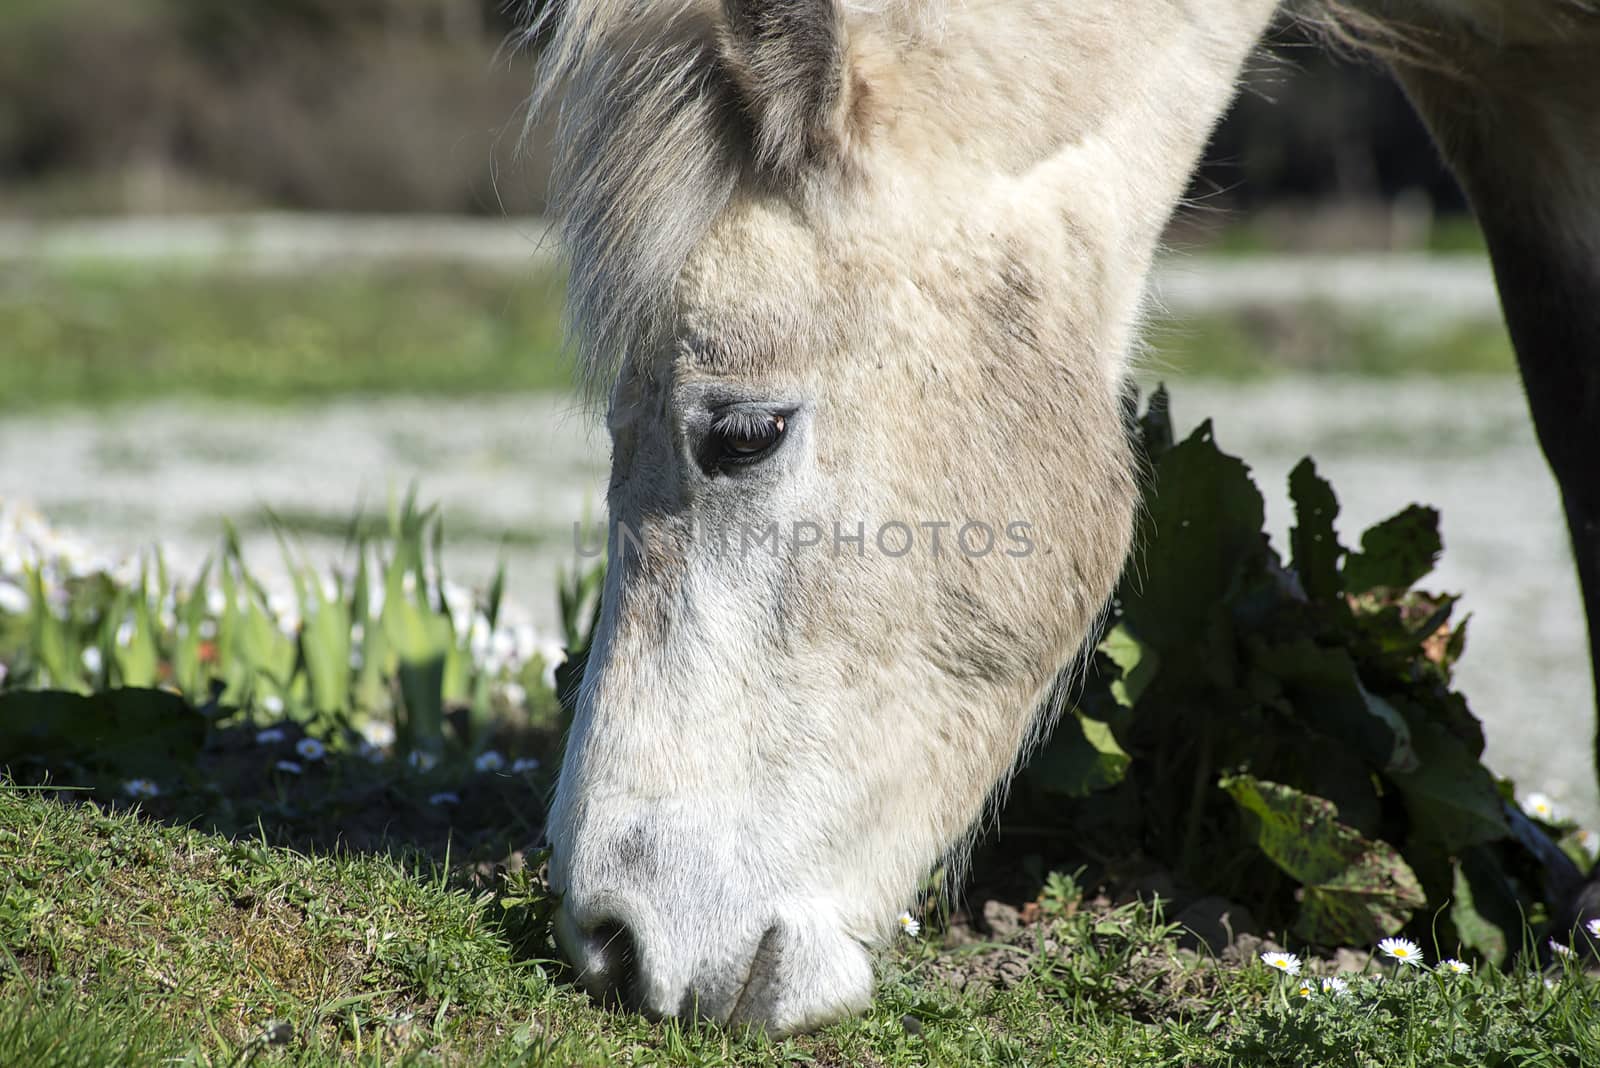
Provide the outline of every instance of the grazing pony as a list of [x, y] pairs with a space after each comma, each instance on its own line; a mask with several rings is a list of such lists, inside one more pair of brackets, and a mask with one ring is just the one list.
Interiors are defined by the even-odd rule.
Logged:
[[[1139, 494], [1123, 409], [1126, 370], [1158, 237], [1278, 0], [950, 0], [948, 4], [858, 0], [563, 0], [534, 26], [542, 70], [535, 101], [557, 114], [553, 191], [569, 264], [571, 329], [589, 385], [603, 399], [614, 453], [608, 492], [611, 568], [548, 828], [559, 941], [587, 985], [650, 1013], [758, 1023], [777, 1033], [810, 1028], [865, 1006], [873, 986], [869, 954], [942, 857], [951, 857], [1050, 719], [1051, 694], [1077, 663], [1128, 556]], [[1383, 48], [1473, 200], [1488, 238], [1540, 437], [1563, 491], [1591, 615], [1600, 603], [1600, 21], [1594, 0], [1373, 0], [1316, 14]]]

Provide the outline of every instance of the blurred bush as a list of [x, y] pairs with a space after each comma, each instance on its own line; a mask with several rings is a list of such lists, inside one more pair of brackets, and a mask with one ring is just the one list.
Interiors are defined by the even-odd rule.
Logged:
[[544, 179], [539, 166], [515, 161], [529, 76], [527, 54], [501, 48], [516, 21], [499, 0], [123, 0], [8, 0], [0, 9], [0, 184], [8, 210], [92, 209], [153, 211], [213, 207], [266, 206], [346, 211], [527, 212], [540, 209]]
[[[523, 213], [541, 210], [546, 175], [537, 135], [524, 159], [517, 153], [532, 62], [527, 50], [507, 46], [530, 0], [29, 0], [6, 0], [0, 7], [0, 212], [165, 211], [266, 207], [316, 210]], [[1276, 57], [1257, 61], [1246, 90], [1219, 132], [1190, 196], [1199, 205], [1250, 209], [1286, 205], [1299, 214], [1309, 203], [1384, 204], [1398, 197], [1428, 217], [1436, 206], [1458, 210], [1461, 200], [1397, 87], [1374, 65], [1340, 61], [1291, 28], [1275, 35]]]

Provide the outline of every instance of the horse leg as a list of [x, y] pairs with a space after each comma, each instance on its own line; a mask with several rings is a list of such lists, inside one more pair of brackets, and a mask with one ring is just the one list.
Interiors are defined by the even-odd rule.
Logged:
[[[1587, 612], [1591, 662], [1600, 695], [1600, 63], [1600, 27], [1556, 41], [1524, 46], [1490, 45], [1461, 36], [1460, 76], [1397, 63], [1397, 73], [1463, 186], [1482, 225], [1540, 444], [1559, 483]], [[1600, 771], [1600, 732], [1597, 728], [1594, 759]]]

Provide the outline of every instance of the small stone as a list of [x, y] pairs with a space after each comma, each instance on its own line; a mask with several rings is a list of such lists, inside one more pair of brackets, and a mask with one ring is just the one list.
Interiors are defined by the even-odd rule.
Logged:
[[1028, 965], [1023, 961], [1012, 956], [999, 963], [995, 970], [997, 982], [1004, 987], [1011, 987], [1022, 981], [1028, 973]]
[[920, 1036], [923, 1032], [923, 1026], [920, 1020], [909, 1014], [901, 1016], [901, 1023], [904, 1030], [907, 1034], [914, 1036]]
[[1127, 880], [1117, 898], [1117, 905], [1126, 904], [1136, 899], [1150, 905], [1160, 904], [1165, 915], [1171, 916], [1182, 903], [1174, 879], [1165, 869], [1153, 868]]
[[1284, 951], [1284, 947], [1270, 939], [1260, 937], [1252, 933], [1239, 933], [1221, 955], [1225, 962], [1239, 964], [1256, 960], [1263, 953]]
[[1371, 959], [1370, 952], [1345, 948], [1340, 948], [1334, 952], [1332, 969], [1336, 973], [1361, 973], [1365, 971]]
[[1020, 911], [1014, 907], [996, 900], [985, 901], [982, 913], [985, 929], [997, 938], [1009, 938], [1020, 930], [1022, 925]]
[[1233, 943], [1239, 934], [1256, 934], [1255, 921], [1247, 909], [1222, 897], [1210, 896], [1196, 900], [1174, 919], [1185, 929], [1178, 938], [1179, 947], [1199, 950], [1202, 946], [1219, 955]]

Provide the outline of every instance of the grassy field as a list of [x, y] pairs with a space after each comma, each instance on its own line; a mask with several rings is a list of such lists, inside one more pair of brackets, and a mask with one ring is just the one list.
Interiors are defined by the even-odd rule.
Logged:
[[[372, 393], [459, 396], [568, 388], [572, 374], [561, 353], [559, 278], [444, 266], [288, 276], [247, 277], [168, 267], [141, 269], [85, 266], [68, 270], [0, 270], [0, 407], [14, 409], [180, 397], [216, 397], [270, 403]], [[1300, 371], [1377, 375], [1511, 372], [1515, 364], [1504, 332], [1497, 323], [1469, 323], [1417, 329], [1414, 324], [1302, 308], [1267, 314], [1201, 316], [1154, 323], [1146, 365], [1164, 374], [1248, 377]]]
[[[295, 852], [251, 839], [217, 837], [37, 791], [2, 787], [0, 811], [0, 1063], [29, 1066], [139, 1064], [326, 1064], [1023, 1065], [1575, 1065], [1600, 1059], [1599, 986], [1569, 965], [1550, 973], [1459, 975], [1366, 962], [1344, 991], [1275, 974], [1256, 958], [1269, 945], [1243, 941], [1219, 959], [1178, 947], [1177, 931], [1141, 905], [1086, 898], [1070, 879], [1048, 881], [1027, 924], [947, 941], [938, 936], [904, 940], [883, 956], [872, 1013], [814, 1035], [780, 1041], [703, 1026], [655, 1023], [596, 1005], [566, 982], [550, 959], [543, 921], [547, 903], [535, 871], [498, 866], [463, 869], [426, 856]], [[1307, 962], [1332, 976], [1333, 962]]]
[[560, 355], [560, 283], [548, 274], [519, 275], [446, 266], [261, 278], [165, 267], [146, 270], [86, 266], [64, 271], [0, 270], [0, 405], [11, 408], [181, 397], [216, 397], [274, 404], [369, 392], [448, 396], [566, 388], [571, 376]]

